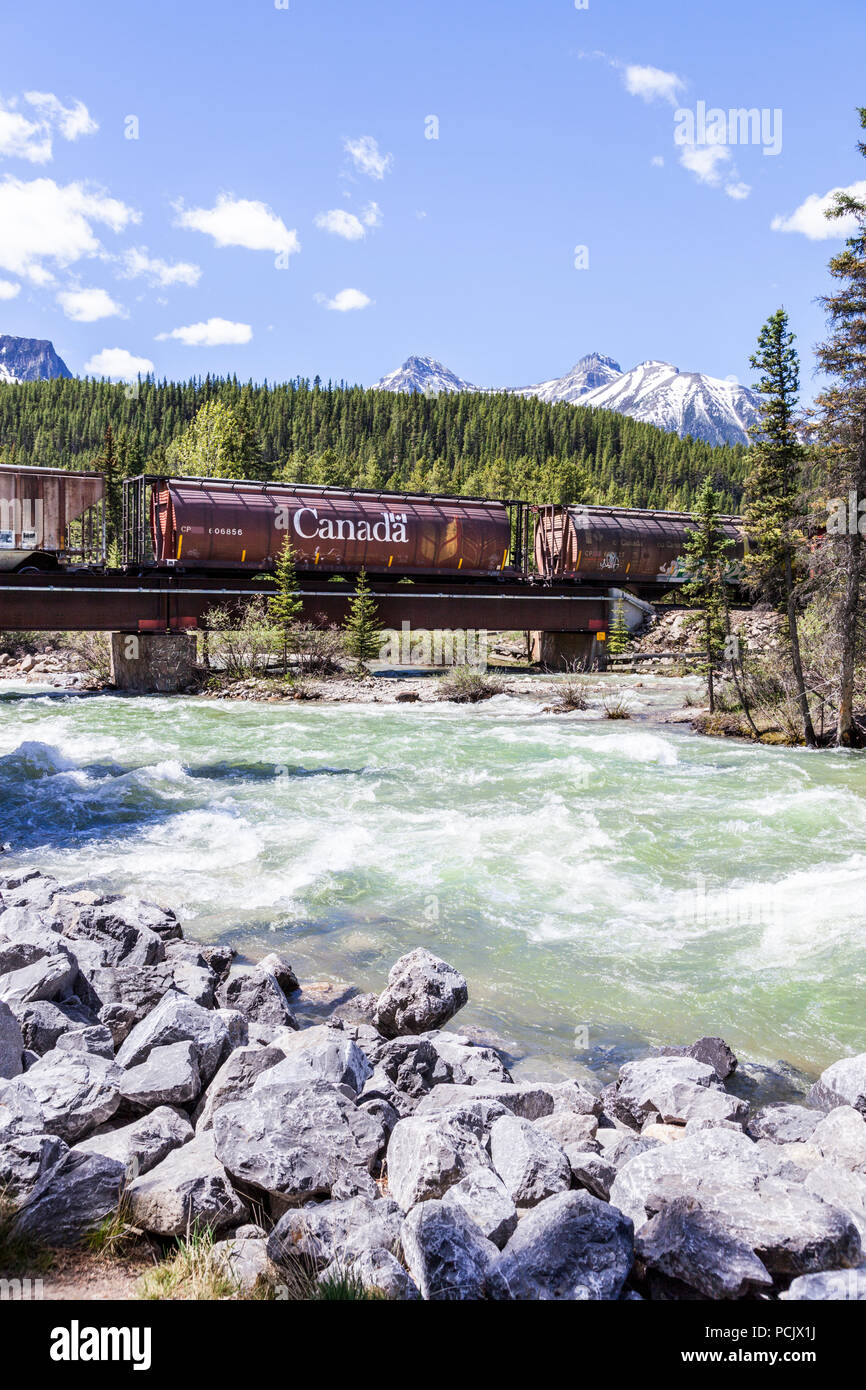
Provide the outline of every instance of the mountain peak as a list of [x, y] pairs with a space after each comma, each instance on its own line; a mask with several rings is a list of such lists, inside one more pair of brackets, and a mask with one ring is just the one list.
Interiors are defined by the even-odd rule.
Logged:
[[399, 393], [435, 395], [445, 392], [478, 392], [481, 388], [459, 377], [439, 361], [428, 356], [412, 355], [405, 360], [400, 368], [386, 375], [375, 384], [373, 389], [385, 390]]
[[57, 378], [68, 378], [72, 375], [65, 363], [56, 352], [51, 341], [4, 335], [0, 335], [0, 371], [5, 368], [5, 374], [0, 376], [0, 380], [28, 381], [47, 380]]

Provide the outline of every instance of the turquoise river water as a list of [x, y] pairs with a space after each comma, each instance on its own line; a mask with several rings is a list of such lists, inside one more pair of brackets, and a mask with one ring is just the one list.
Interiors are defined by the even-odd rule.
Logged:
[[[2, 865], [32, 864], [62, 878], [149, 897], [179, 911], [191, 937], [230, 940], [251, 957], [279, 947], [305, 976], [379, 989], [394, 958], [421, 943], [455, 963], [469, 978], [471, 1001], [461, 1020], [496, 1030], [522, 1054], [548, 1054], [564, 1069], [613, 1049], [689, 1041], [703, 1032], [720, 1033], [746, 1057], [767, 1063], [782, 1057], [812, 1073], [846, 1052], [866, 1050], [866, 758], [855, 754], [790, 751], [702, 739], [677, 727], [587, 715], [548, 716], [533, 699], [501, 696], [479, 707], [388, 705], [262, 705], [200, 700], [67, 695], [0, 683], [0, 839], [10, 845]], [[682, 685], [650, 678], [631, 691], [635, 712], [682, 700]]]

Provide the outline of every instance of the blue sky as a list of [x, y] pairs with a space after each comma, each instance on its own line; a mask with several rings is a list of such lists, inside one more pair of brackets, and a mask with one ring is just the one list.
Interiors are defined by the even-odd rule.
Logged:
[[[591, 349], [612, 355], [626, 368], [648, 357], [749, 382], [748, 357], [762, 320], [784, 302], [804, 353], [804, 392], [814, 390], [810, 349], [824, 327], [815, 297], [827, 290], [826, 261], [841, 242], [825, 238], [818, 200], [832, 188], [866, 180], [866, 163], [856, 154], [856, 105], [866, 104], [866, 4], [854, 0], [729, 0], [724, 6], [641, 0], [461, 0], [286, 0], [152, 0], [145, 6], [37, 0], [4, 15], [0, 67], [0, 332], [51, 338], [73, 372], [127, 372], [149, 362], [160, 378], [235, 372], [242, 378], [282, 380], [297, 374], [371, 383], [411, 353], [430, 354], [480, 385], [523, 385], [561, 374]], [[781, 111], [781, 151], [767, 156], [759, 143], [675, 144], [675, 129], [701, 101], [709, 108]]]

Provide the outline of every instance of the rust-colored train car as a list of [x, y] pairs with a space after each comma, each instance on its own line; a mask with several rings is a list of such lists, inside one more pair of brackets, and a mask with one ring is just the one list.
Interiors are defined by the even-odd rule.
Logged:
[[98, 563], [104, 560], [104, 510], [105, 480], [101, 473], [70, 472], [56, 469], [0, 466], [0, 571], [53, 568], [68, 563]]
[[[683, 555], [689, 531], [695, 529], [695, 519], [690, 513], [576, 505], [557, 505], [538, 507], [535, 534], [535, 563], [540, 574], [549, 579], [590, 579], [614, 582], [645, 581], [663, 584], [685, 578]], [[726, 515], [719, 518], [721, 528], [733, 543], [729, 554], [733, 572], [745, 554], [745, 541], [740, 517]]]
[[513, 525], [511, 505], [501, 501], [374, 492], [362, 490], [229, 480], [143, 477], [131, 480], [125, 487], [125, 559], [128, 564], [146, 563], [212, 570], [265, 570], [272, 568], [288, 537], [299, 569], [327, 573], [358, 572], [403, 575], [460, 575], [468, 578], [513, 577], [517, 569], [512, 559]]

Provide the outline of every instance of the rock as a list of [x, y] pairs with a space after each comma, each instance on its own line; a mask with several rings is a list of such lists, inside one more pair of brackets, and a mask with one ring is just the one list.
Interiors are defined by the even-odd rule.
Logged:
[[229, 1041], [226, 1025], [214, 1012], [205, 1010], [183, 994], [172, 988], [146, 1017], [134, 1027], [118, 1051], [117, 1058], [119, 1065], [125, 1068], [133, 1067], [144, 1061], [154, 1047], [167, 1046], [177, 1042], [189, 1041], [195, 1044], [202, 1081], [206, 1084], [212, 1079], [227, 1049]]
[[[364, 1251], [348, 1265], [352, 1278], [369, 1293], [389, 1301], [419, 1301], [420, 1295], [419, 1290], [397, 1258], [389, 1250], [376, 1248]], [[339, 1278], [344, 1268], [339, 1262], [335, 1262], [319, 1276], [319, 1282]]]
[[546, 1134], [563, 1148], [568, 1144], [589, 1147], [595, 1139], [598, 1127], [597, 1118], [591, 1114], [583, 1114], [565, 1110], [559, 1110], [548, 1116], [543, 1116], [532, 1122], [536, 1128]]
[[104, 1024], [95, 1024], [90, 1026], [71, 1028], [60, 1034], [57, 1038], [55, 1046], [58, 1053], [90, 1053], [114, 1062], [114, 1046], [111, 1032]]
[[675, 1198], [691, 1198], [705, 1211], [717, 1217], [727, 1234], [749, 1246], [772, 1274], [799, 1274], [859, 1262], [860, 1239], [853, 1219], [806, 1192], [800, 1184], [776, 1175], [785, 1160], [772, 1153], [773, 1145], [760, 1146], [741, 1134], [728, 1130], [712, 1129], [692, 1135], [680, 1142], [637, 1155], [621, 1167], [611, 1187], [610, 1201], [633, 1219], [637, 1229]]
[[169, 1106], [161, 1106], [131, 1123], [117, 1128], [105, 1128], [79, 1142], [75, 1147], [74, 1152], [102, 1154], [123, 1164], [128, 1181], [152, 1170], [175, 1149], [189, 1142], [193, 1137], [193, 1128], [186, 1116]]
[[62, 997], [69, 992], [78, 972], [78, 963], [69, 951], [58, 945], [51, 953], [41, 955], [31, 963], [0, 975], [0, 1001], [12, 1006], [20, 1006], [40, 1000], [49, 1000]]
[[654, 1055], [659, 1056], [680, 1056], [693, 1058], [712, 1067], [719, 1081], [724, 1081], [736, 1070], [738, 1063], [736, 1056], [724, 1040], [719, 1037], [703, 1037], [696, 1042], [685, 1047], [664, 1047], [656, 1049]]
[[20, 1077], [6, 1082], [0, 1081], [0, 1145], [4, 1145], [17, 1138], [41, 1134], [44, 1129], [42, 1110], [36, 1097]]
[[712, 1214], [703, 1211], [688, 1198], [679, 1198], [664, 1206], [635, 1236], [635, 1254], [639, 1262], [669, 1279], [676, 1280], [708, 1299], [735, 1299], [773, 1287], [773, 1279], [748, 1244], [730, 1234]]
[[223, 1166], [215, 1156], [211, 1134], [204, 1134], [177, 1148], [148, 1172], [134, 1180], [126, 1189], [130, 1220], [145, 1231], [166, 1237], [181, 1236], [197, 1225], [201, 1229], [207, 1226], [217, 1232], [238, 1224], [249, 1216], [248, 1205], [234, 1189]]
[[274, 1284], [275, 1274], [267, 1253], [267, 1240], [259, 1237], [242, 1237], [236, 1233], [233, 1238], [217, 1242], [213, 1245], [213, 1256], [224, 1272], [237, 1286], [240, 1291], [247, 1293], [266, 1290]]
[[747, 1125], [747, 1133], [755, 1139], [766, 1139], [778, 1144], [808, 1141], [821, 1118], [821, 1113], [796, 1104], [788, 1103], [775, 1103], [763, 1107], [752, 1116]]
[[103, 965], [150, 966], [164, 960], [165, 948], [162, 937], [148, 926], [144, 915], [138, 911], [139, 905], [134, 900], [121, 898], [96, 906], [82, 906], [61, 928], [62, 937], [72, 942], [91, 941], [101, 946]]
[[117, 966], [100, 966], [77, 978], [76, 984], [88, 1006], [110, 1030], [116, 1047], [120, 1047], [135, 1026], [147, 1017], [175, 985], [174, 971], [166, 962], [151, 967]]
[[829, 1161], [842, 1167], [866, 1173], [866, 1121], [861, 1113], [852, 1107], [844, 1106], [833, 1110], [817, 1124], [810, 1137], [810, 1144], [818, 1148]]
[[736, 1073], [728, 1079], [727, 1087], [732, 1093], [748, 1100], [753, 1107], [778, 1103], [805, 1103], [813, 1078], [782, 1059], [770, 1065], [740, 1060]]
[[232, 1052], [222, 1065], [193, 1113], [197, 1133], [212, 1129], [214, 1112], [222, 1105], [243, 1098], [261, 1073], [274, 1066], [283, 1059], [284, 1054], [278, 1047], [240, 1046]]
[[[657, 1142], [664, 1144], [675, 1142], [686, 1137], [688, 1131], [688, 1125], [681, 1125], [658, 1123], [644, 1124], [641, 1133], [642, 1138], [659, 1141]], [[708, 1128], [714, 1127], [714, 1121], [705, 1119], [688, 1121], [693, 1127]], [[730, 1122], [722, 1122], [726, 1124]]]
[[258, 964], [259, 969], [268, 973], [274, 978], [285, 995], [293, 993], [300, 989], [300, 983], [291, 965], [285, 957], [273, 952], [264, 957]]
[[633, 1256], [633, 1225], [619, 1210], [584, 1191], [569, 1191], [553, 1195], [528, 1212], [490, 1271], [488, 1287], [492, 1299], [520, 1301], [573, 1301], [618, 1299], [631, 1269]]
[[402, 1034], [418, 1034], [445, 1025], [468, 1001], [468, 988], [465, 978], [452, 967], [425, 949], [419, 948], [401, 957], [390, 970], [386, 988], [379, 997], [374, 1024], [386, 1037], [396, 1037]]
[[478, 1168], [449, 1188], [442, 1199], [444, 1206], [456, 1205], [461, 1207], [478, 1227], [482, 1234], [498, 1248], [502, 1249], [518, 1225], [517, 1209], [504, 1183], [497, 1173], [487, 1168]]
[[0, 1188], [4, 1201], [10, 1201], [18, 1205], [29, 1196], [46, 1175], [55, 1169], [69, 1151], [65, 1142], [53, 1136], [34, 1134], [13, 1138], [0, 1145]]
[[441, 1065], [439, 1069], [445, 1075], [439, 1075], [436, 1079], [463, 1085], [511, 1082], [511, 1076], [500, 1055], [491, 1047], [472, 1044], [458, 1034], [442, 1032], [432, 1032], [426, 1036], [433, 1047]]
[[818, 1082], [813, 1085], [809, 1094], [810, 1103], [826, 1110], [843, 1105], [850, 1106], [866, 1116], [866, 1052], [857, 1056], [842, 1059], [834, 1063], [823, 1072]]
[[483, 1120], [464, 1109], [426, 1116], [415, 1115], [399, 1121], [392, 1132], [387, 1151], [388, 1191], [406, 1212], [418, 1203], [442, 1197], [447, 1190], [477, 1168], [490, 1168], [491, 1161], [484, 1142]]
[[535, 1124], [509, 1114], [497, 1120], [490, 1130], [490, 1151], [493, 1168], [502, 1179], [513, 1201], [519, 1206], [533, 1206], [558, 1192], [567, 1190], [571, 1185], [571, 1168], [567, 1157], [558, 1143]]
[[603, 1109], [601, 1097], [579, 1081], [572, 1079], [546, 1087], [553, 1099], [554, 1113], [567, 1112], [581, 1115], [601, 1117]]
[[143, 1062], [126, 1070], [122, 1075], [120, 1086], [123, 1107], [127, 1112], [138, 1113], [149, 1111], [162, 1106], [182, 1106], [194, 1101], [200, 1093], [201, 1083], [195, 1045], [187, 1040], [165, 1046], [153, 1047]]
[[16, 1017], [6, 1003], [0, 1002], [0, 1078], [9, 1079], [22, 1073], [22, 1056], [25, 1045], [20, 1026]]
[[217, 1155], [235, 1179], [294, 1203], [304, 1198], [330, 1195], [339, 1179], [373, 1172], [386, 1139], [379, 1121], [355, 1104], [343, 1088], [319, 1079], [305, 1084], [259, 1086], [260, 1076], [251, 1093], [241, 1101], [228, 1102], [213, 1113], [213, 1129]]
[[521, 1084], [487, 1083], [469, 1087], [447, 1083], [437, 1085], [420, 1101], [415, 1111], [416, 1115], [436, 1114], [454, 1107], [481, 1100], [491, 1101], [502, 1105], [520, 1118], [534, 1120], [554, 1112], [554, 1101], [550, 1088], [532, 1083]]
[[224, 1007], [239, 1010], [248, 1020], [275, 1027], [298, 1028], [297, 1022], [285, 994], [272, 974], [261, 968], [249, 968], [233, 966], [224, 982], [219, 985], [217, 992], [218, 1002]]
[[60, 1002], [48, 1001], [37, 1001], [19, 1008], [18, 1015], [25, 1047], [41, 1055], [55, 1047], [58, 1038], [65, 1032], [80, 1028], [93, 1026], [99, 1023], [98, 1016], [73, 996]]
[[11, 1228], [11, 1238], [54, 1247], [63, 1247], [78, 1244], [84, 1236], [117, 1210], [124, 1177], [123, 1164], [99, 1154], [84, 1154], [71, 1151], [47, 1171], [16, 1215]]
[[398, 1255], [402, 1252], [400, 1235], [403, 1218], [399, 1206], [391, 1199], [379, 1197], [357, 1196], [349, 1199], [313, 1204], [286, 1212], [273, 1229], [268, 1244], [270, 1258], [277, 1267], [288, 1269], [299, 1259], [320, 1268], [333, 1262], [346, 1263], [367, 1250], [384, 1249]]
[[829, 1205], [846, 1214], [855, 1224], [860, 1235], [862, 1248], [866, 1253], [866, 1173], [854, 1171], [831, 1162], [823, 1162], [812, 1168], [805, 1177], [804, 1190], [816, 1196]]
[[431, 1042], [423, 1038], [411, 1036], [394, 1039], [379, 1050], [376, 1066], [366, 1080], [361, 1094], [365, 1100], [376, 1097], [386, 1100], [403, 1116], [412, 1114], [417, 1104], [438, 1082], [450, 1077], [450, 1068], [443, 1064], [436, 1049]]
[[571, 1168], [573, 1185], [585, 1188], [598, 1198], [607, 1201], [610, 1196], [610, 1189], [616, 1175], [616, 1167], [602, 1155], [581, 1149], [575, 1145], [566, 1145], [565, 1152]]
[[121, 1072], [114, 1062], [91, 1053], [79, 1052], [65, 1053], [56, 1049], [46, 1054], [26, 1072], [26, 1087], [35, 1098], [42, 1112], [42, 1129], [72, 1144], [112, 1117], [119, 1105]]
[[489, 1270], [499, 1253], [495, 1245], [484, 1237], [478, 1227], [461, 1206], [432, 1200], [422, 1202], [410, 1211], [403, 1224], [402, 1236], [405, 1258], [410, 1273], [423, 1298], [430, 1301], [466, 1301], [484, 1298]]
[[780, 1300], [789, 1301], [866, 1301], [866, 1263], [856, 1268], [829, 1271], [804, 1275], [794, 1279], [787, 1290], [779, 1295]]
[[291, 1084], [302, 1084], [318, 1078], [347, 1087], [357, 1094], [373, 1071], [365, 1055], [354, 1042], [339, 1030], [320, 1025], [293, 1032], [285, 1031], [276, 1044], [285, 1056], [257, 1084], [257, 1086]]
[[229, 1052], [246, 1045], [251, 1041], [250, 1034], [250, 1024], [243, 1014], [236, 1010], [220, 1008], [215, 1010], [216, 1014], [222, 1020], [226, 1027], [228, 1035], [228, 1048]]
[[693, 1118], [707, 1118], [715, 1121], [736, 1120], [744, 1122], [748, 1114], [748, 1103], [721, 1090], [713, 1067], [689, 1057], [665, 1056], [647, 1058], [621, 1066], [618, 1082], [606, 1099], [606, 1109], [616, 1118], [639, 1129], [650, 1112], [657, 1112], [664, 1123], [684, 1123]]
[[371, 993], [356, 993], [347, 1001], [338, 1005], [329, 1016], [329, 1022], [340, 1022], [346, 1024], [361, 1024], [373, 1026], [379, 996]]

